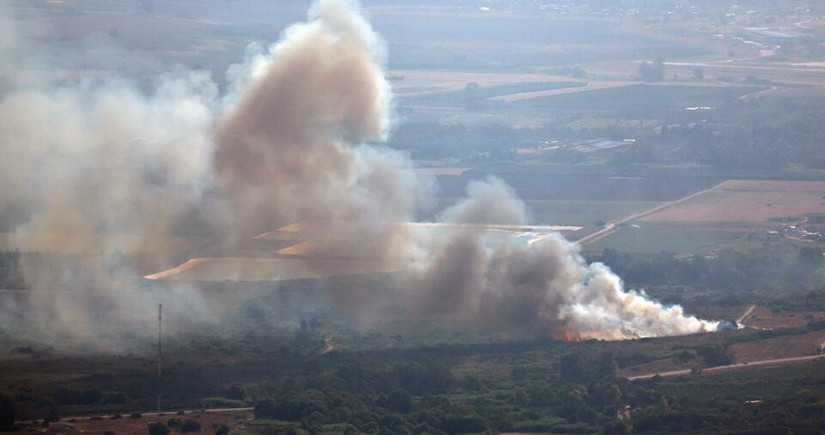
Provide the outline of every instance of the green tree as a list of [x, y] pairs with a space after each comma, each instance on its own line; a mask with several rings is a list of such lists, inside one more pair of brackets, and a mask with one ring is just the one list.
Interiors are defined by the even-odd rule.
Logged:
[[598, 357], [597, 362], [597, 375], [600, 377], [615, 377], [618, 367], [616, 360], [613, 353], [608, 351], [609, 352], [604, 352]]
[[640, 65], [638, 70], [641, 77], [645, 82], [659, 82], [664, 80], [664, 69], [663, 64], [661, 60], [655, 60], [652, 64], [648, 62], [644, 62]]
[[201, 430], [202, 426], [200, 422], [196, 420], [192, 419], [187, 419], [189, 420], [184, 421], [180, 429], [181, 432], [198, 432]]
[[157, 422], [149, 424], [148, 429], [149, 435], [168, 435], [170, 432], [169, 428], [162, 422]]
[[9, 431], [13, 430], [16, 413], [16, 409], [14, 401], [9, 397], [0, 394], [0, 431]]
[[578, 354], [572, 353], [562, 355], [559, 366], [560, 372], [560, 377], [562, 381], [577, 382], [581, 380], [583, 376], [583, 371], [579, 356]]
[[255, 406], [254, 413], [256, 419], [263, 419], [274, 418], [276, 413], [276, 404], [274, 400], [270, 399], [263, 399], [265, 400], [258, 401]]
[[387, 409], [393, 412], [406, 414], [412, 411], [413, 405], [412, 396], [406, 390], [398, 389], [391, 392], [388, 396], [386, 402]]
[[235, 400], [245, 401], [247, 397], [247, 391], [242, 385], [234, 384], [227, 388], [224, 393], [224, 397]]

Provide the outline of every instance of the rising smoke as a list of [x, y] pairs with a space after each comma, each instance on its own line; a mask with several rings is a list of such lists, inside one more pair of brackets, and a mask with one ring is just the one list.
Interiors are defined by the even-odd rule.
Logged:
[[[311, 9], [308, 22], [289, 27], [280, 43], [250, 55], [247, 63], [231, 68], [229, 94], [220, 96], [215, 85], [204, 73], [181, 71], [158, 78], [153, 92], [142, 92], [124, 80], [108, 79], [61, 85], [27, 86], [7, 76], [0, 106], [0, 205], [22, 204], [33, 213], [13, 230], [14, 243], [34, 250], [84, 252], [80, 268], [71, 256], [30, 256], [24, 263], [26, 282], [31, 289], [26, 300], [3, 299], [5, 334], [30, 339], [118, 337], [124, 331], [149, 330], [157, 302], [180, 314], [179, 327], [217, 318], [228, 309], [227, 298], [204, 297], [193, 285], [173, 286], [162, 291], [139, 288], [140, 273], [178, 259], [168, 236], [195, 210], [211, 210], [211, 228], [224, 240], [241, 240], [295, 221], [309, 224], [319, 239], [334, 237], [350, 257], [382, 262], [396, 272], [407, 294], [398, 300], [412, 315], [533, 336], [574, 336], [613, 339], [693, 333], [715, 329], [715, 324], [684, 315], [680, 307], [664, 307], [640, 293], [623, 290], [620, 279], [602, 264], [586, 265], [575, 244], [553, 234], [526, 243], [509, 237], [491, 239], [468, 224], [523, 224], [529, 221], [525, 206], [507, 185], [494, 178], [469, 185], [467, 197], [440, 214], [439, 221], [456, 225], [434, 230], [397, 224], [414, 219], [433, 204], [434, 180], [418, 174], [403, 154], [365, 143], [386, 139], [390, 126], [391, 93], [383, 73], [384, 46], [354, 4], [345, 0], [322, 0]], [[19, 55], [22, 44], [0, 46], [0, 66]], [[310, 258], [305, 261], [320, 271], [328, 263]], [[78, 292], [91, 293], [91, 298], [75, 298]]]

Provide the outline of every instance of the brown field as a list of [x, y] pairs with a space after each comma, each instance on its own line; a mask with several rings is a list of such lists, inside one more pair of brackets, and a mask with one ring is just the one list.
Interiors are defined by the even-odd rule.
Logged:
[[[787, 335], [750, 342], [738, 343], [732, 346], [732, 351], [736, 361], [754, 361], [795, 356], [801, 356], [813, 354], [825, 339], [825, 331], [812, 331], [798, 335]], [[766, 307], [758, 306], [742, 322], [750, 328], [769, 330], [779, 330], [785, 328], [804, 328], [809, 322], [817, 320], [825, 320], [825, 313], [818, 311], [783, 311], [775, 313]]]
[[[148, 425], [157, 422], [162, 422], [166, 424], [173, 419], [177, 419], [182, 422], [191, 419], [201, 423], [202, 432], [213, 433], [216, 428], [225, 425], [233, 432], [243, 429], [245, 425], [252, 417], [252, 410], [242, 410], [240, 411], [206, 412], [188, 412], [184, 415], [178, 415], [174, 412], [158, 415], [154, 413], [145, 415], [138, 419], [132, 419], [128, 414], [118, 419], [112, 419], [108, 416], [99, 420], [86, 418], [71, 418], [62, 420], [58, 425], [65, 423], [70, 425], [74, 428], [74, 432], [94, 435], [97, 434], [102, 435], [108, 431], [121, 435], [126, 434], [144, 435], [148, 433]], [[41, 427], [27, 427], [19, 433], [43, 432]]]
[[657, 222], [669, 221], [674, 222], [714, 222], [754, 224], [768, 223], [769, 219], [792, 216], [797, 216], [808, 213], [825, 213], [825, 182], [737, 180], [729, 180], [714, 189], [689, 200], [664, 209], [644, 217], [642, 221]]
[[813, 320], [825, 320], [825, 313], [821, 312], [791, 311], [783, 311], [776, 313], [765, 307], [757, 306], [755, 310], [743, 321], [747, 326], [760, 329], [777, 329], [784, 328], [803, 327]]
[[[241, 245], [222, 257], [206, 257], [192, 258], [178, 266], [144, 276], [151, 280], [261, 282], [387, 273], [404, 269], [404, 265], [372, 257], [372, 252], [353, 249], [350, 241], [344, 238], [316, 233], [316, 228], [306, 223], [296, 223], [282, 227], [275, 231], [262, 233], [249, 240], [246, 246]], [[405, 223], [398, 226], [414, 231], [426, 231], [434, 234], [453, 231], [459, 228], [478, 230], [490, 238], [511, 237], [528, 237], [539, 238], [555, 232], [569, 233], [581, 230], [580, 226], [523, 225], [490, 225], [426, 223]]]
[[736, 362], [745, 362], [758, 361], [816, 354], [818, 348], [825, 338], [825, 331], [813, 331], [805, 334], [797, 335], [786, 335], [748, 342], [738, 343], [731, 346], [731, 352]]

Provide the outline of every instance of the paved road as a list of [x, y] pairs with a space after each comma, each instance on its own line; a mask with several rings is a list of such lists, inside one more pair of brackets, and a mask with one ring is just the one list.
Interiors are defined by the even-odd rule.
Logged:
[[620, 225], [643, 217], [692, 199], [696, 197], [712, 191], [721, 186], [724, 182], [707, 189], [697, 192], [674, 201], [667, 202], [646, 210], [641, 211], [631, 215], [609, 223], [602, 229], [579, 239], [576, 242], [581, 245], [595, 242], [617, 231], [620, 227]]

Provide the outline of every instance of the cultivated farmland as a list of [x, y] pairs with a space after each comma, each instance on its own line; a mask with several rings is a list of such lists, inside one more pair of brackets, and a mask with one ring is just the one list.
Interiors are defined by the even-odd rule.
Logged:
[[672, 207], [663, 209], [642, 219], [646, 222], [711, 222], [742, 223], [743, 225], [766, 224], [773, 218], [796, 216], [808, 213], [825, 213], [825, 182], [754, 180], [729, 180], [714, 190]]

